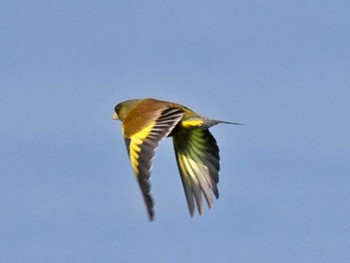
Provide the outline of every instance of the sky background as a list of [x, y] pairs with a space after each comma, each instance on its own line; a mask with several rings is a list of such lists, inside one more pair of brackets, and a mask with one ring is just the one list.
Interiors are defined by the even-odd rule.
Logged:
[[[0, 262], [340, 262], [350, 262], [350, 1], [61, 1], [11, 1], [0, 1], [0, 175]], [[243, 126], [220, 125], [211, 129], [220, 147], [221, 165], [219, 189], [220, 195], [213, 208], [202, 216], [190, 218], [175, 160], [171, 140], [164, 140], [158, 149], [151, 178], [156, 215], [154, 222], [149, 223], [140, 192], [130, 166], [121, 132], [121, 123], [112, 121], [113, 107], [125, 99], [151, 97], [182, 103], [205, 116], [247, 124]]]

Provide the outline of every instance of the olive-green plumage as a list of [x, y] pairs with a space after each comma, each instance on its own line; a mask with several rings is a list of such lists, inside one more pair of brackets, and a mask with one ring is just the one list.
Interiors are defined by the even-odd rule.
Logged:
[[190, 213], [193, 217], [196, 202], [199, 213], [202, 214], [204, 210], [202, 199], [202, 194], [211, 208], [213, 205], [213, 198], [211, 193], [212, 191], [217, 199], [219, 195], [217, 185], [219, 178], [218, 173], [220, 169], [219, 160], [219, 150], [216, 141], [207, 128], [220, 123], [238, 124], [206, 118], [181, 105], [174, 103], [152, 99], [134, 99], [119, 103], [115, 108], [113, 119], [122, 121], [122, 126], [123, 134], [132, 167], [140, 186], [147, 209], [150, 220], [154, 217], [153, 202], [150, 192], [150, 185], [149, 181], [151, 173], [152, 160], [156, 150], [160, 141], [166, 137], [173, 137], [173, 141], [176, 158], [184, 189]]

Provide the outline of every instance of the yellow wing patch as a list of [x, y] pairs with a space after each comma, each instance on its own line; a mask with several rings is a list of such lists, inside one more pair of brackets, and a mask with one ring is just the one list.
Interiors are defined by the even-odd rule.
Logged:
[[139, 166], [139, 155], [141, 151], [141, 147], [140, 147], [144, 141], [150, 134], [155, 124], [156, 123], [152, 123], [147, 127], [145, 128], [131, 136], [131, 141], [129, 145], [129, 151], [131, 164], [134, 172], [137, 176], [140, 174], [138, 166]]

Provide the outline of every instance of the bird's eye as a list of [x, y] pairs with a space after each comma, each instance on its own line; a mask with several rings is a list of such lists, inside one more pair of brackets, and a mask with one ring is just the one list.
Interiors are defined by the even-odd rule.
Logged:
[[116, 105], [115, 107], [115, 111], [117, 114], [120, 108], [119, 105]]

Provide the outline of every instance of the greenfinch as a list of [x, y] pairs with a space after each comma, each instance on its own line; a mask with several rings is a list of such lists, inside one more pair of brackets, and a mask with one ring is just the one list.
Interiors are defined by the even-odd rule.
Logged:
[[219, 196], [217, 185], [219, 180], [219, 150], [216, 141], [208, 129], [212, 126], [220, 123], [239, 124], [235, 123], [205, 118], [186, 107], [175, 103], [148, 98], [146, 99], [135, 99], [127, 100], [116, 105], [114, 110], [113, 119], [122, 121], [122, 130], [127, 150], [133, 171], [135, 174], [142, 193], [150, 220], [154, 219], [153, 201], [150, 192], [150, 180], [152, 164], [152, 160], [159, 143], [162, 139], [172, 136], [176, 159], [191, 217], [193, 216], [196, 204], [199, 214], [203, 214], [204, 208], [202, 198], [203, 195], [210, 209], [213, 205], [213, 197], [211, 191], [217, 199]]

